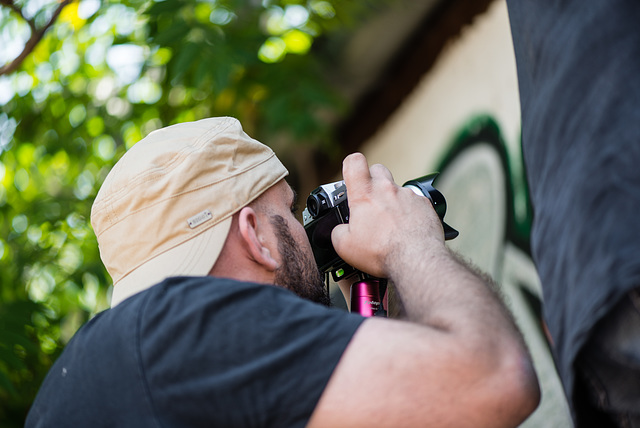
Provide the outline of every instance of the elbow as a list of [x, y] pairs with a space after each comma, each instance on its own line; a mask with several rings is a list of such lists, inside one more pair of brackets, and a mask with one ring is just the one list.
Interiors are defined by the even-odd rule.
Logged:
[[517, 397], [519, 405], [515, 416], [519, 419], [518, 424], [526, 419], [535, 411], [539, 404], [541, 399], [541, 392], [537, 376], [532, 363], [527, 352], [527, 356], [522, 358], [526, 361], [521, 363], [521, 367], [519, 368], [518, 373], [513, 377], [517, 376], [519, 380], [517, 383], [517, 389], [514, 393]]
[[493, 376], [495, 380], [495, 389], [494, 404], [499, 412], [504, 416], [505, 427], [513, 427], [517, 426], [530, 416], [536, 409], [540, 403], [541, 393], [536, 373], [528, 351], [522, 347], [514, 350], [505, 357], [500, 367]]
[[474, 372], [473, 391], [475, 415], [475, 427], [485, 427], [498, 428], [517, 427], [535, 411], [540, 402], [541, 394], [537, 377], [531, 358], [524, 344], [518, 340], [508, 340], [499, 342], [471, 353], [475, 357], [467, 363], [472, 365]]

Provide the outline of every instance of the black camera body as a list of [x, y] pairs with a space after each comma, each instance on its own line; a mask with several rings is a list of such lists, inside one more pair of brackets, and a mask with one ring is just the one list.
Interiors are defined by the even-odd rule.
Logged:
[[[332, 245], [331, 238], [331, 232], [335, 226], [349, 222], [349, 211], [346, 186], [343, 180], [323, 185], [312, 191], [307, 200], [306, 207], [303, 212], [303, 223], [312, 248], [317, 265], [324, 274], [331, 273], [335, 281], [346, 278], [356, 271], [339, 257]], [[434, 173], [417, 179], [406, 182], [403, 186], [409, 188], [419, 195], [430, 199], [442, 223], [446, 240], [452, 239], [458, 236], [458, 232], [444, 222], [444, 216], [446, 212], [446, 201], [444, 197], [432, 184], [438, 174]]]

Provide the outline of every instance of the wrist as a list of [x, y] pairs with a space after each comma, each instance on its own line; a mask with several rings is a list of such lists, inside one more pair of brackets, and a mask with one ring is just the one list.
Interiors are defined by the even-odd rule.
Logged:
[[447, 260], [452, 260], [452, 255], [443, 240], [433, 237], [428, 237], [417, 244], [411, 244], [401, 245], [397, 248], [389, 252], [384, 264], [385, 270], [389, 279], [397, 282], [402, 281], [403, 277], [416, 274], [425, 279], [428, 272], [435, 270]]

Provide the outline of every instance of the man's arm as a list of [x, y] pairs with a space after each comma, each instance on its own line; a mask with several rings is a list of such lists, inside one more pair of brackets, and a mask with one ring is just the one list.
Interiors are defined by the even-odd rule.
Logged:
[[309, 426], [486, 427], [494, 428], [516, 426], [535, 409], [539, 401], [539, 389], [529, 356], [521, 337], [510, 316], [484, 279], [465, 266], [445, 248], [442, 226], [428, 199], [396, 185], [387, 169], [379, 165], [368, 167], [364, 156], [357, 154], [345, 158], [343, 174], [349, 194], [350, 223], [336, 227], [332, 237], [336, 250], [344, 260], [362, 271], [392, 280], [403, 302], [409, 322], [375, 318], [367, 319], [356, 333], [337, 366], [314, 412]]

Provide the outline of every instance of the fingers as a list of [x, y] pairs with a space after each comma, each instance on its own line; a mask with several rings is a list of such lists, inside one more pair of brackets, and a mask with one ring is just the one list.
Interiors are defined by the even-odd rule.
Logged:
[[[380, 235], [389, 235], [394, 227], [395, 219], [387, 205], [397, 208], [398, 204], [395, 195], [397, 187], [389, 170], [385, 167], [379, 164], [369, 167], [366, 158], [359, 152], [346, 157], [343, 164], [343, 177], [346, 183], [349, 201], [350, 217], [349, 223], [336, 226], [332, 232], [332, 240], [334, 248], [344, 261], [358, 269], [373, 275], [382, 277], [384, 273], [382, 256], [384, 252], [378, 249], [388, 247], [389, 239]], [[379, 234], [373, 233], [381, 227], [384, 232]], [[384, 221], [385, 225], [381, 226], [380, 221]], [[379, 243], [376, 238], [384, 243]]]
[[380, 164], [375, 164], [370, 167], [370, 173], [373, 179], [374, 178], [383, 178], [391, 181], [394, 182], [394, 180], [391, 172], [384, 166]]
[[361, 191], [367, 191], [370, 186], [371, 176], [367, 161], [364, 155], [360, 153], [355, 153], [346, 157], [343, 162], [343, 177], [347, 187], [350, 197], [354, 196]]
[[343, 163], [343, 176], [351, 199], [359, 197], [364, 192], [369, 193], [372, 189], [373, 181], [379, 179], [394, 182], [392, 174], [387, 168], [380, 164], [373, 165], [369, 168], [366, 158], [360, 153], [355, 153], [346, 157]]

